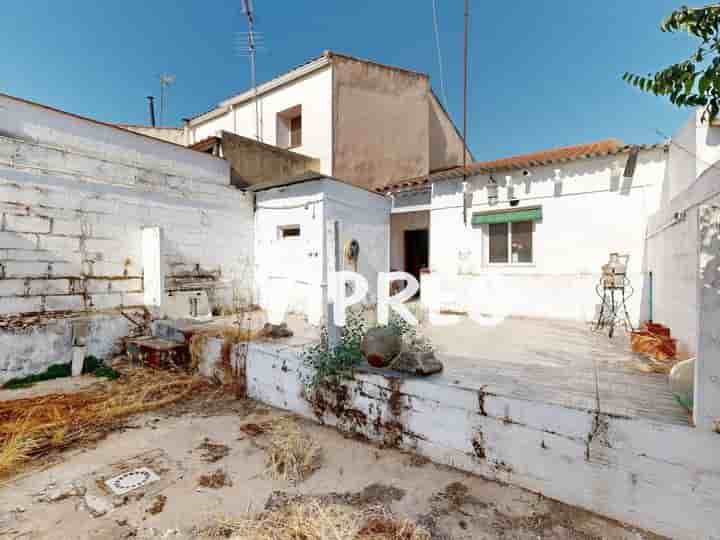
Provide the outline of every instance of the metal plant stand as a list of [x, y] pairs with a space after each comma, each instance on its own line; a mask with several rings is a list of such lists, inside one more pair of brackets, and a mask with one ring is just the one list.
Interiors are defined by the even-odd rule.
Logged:
[[594, 330], [599, 331], [603, 330], [607, 328], [609, 338], [613, 337], [616, 325], [622, 324], [628, 332], [634, 329], [633, 328], [627, 308], [627, 302], [634, 292], [634, 290], [627, 277], [617, 275], [609, 281], [605, 275], [596, 286], [596, 292], [602, 301], [598, 318], [594, 325]]

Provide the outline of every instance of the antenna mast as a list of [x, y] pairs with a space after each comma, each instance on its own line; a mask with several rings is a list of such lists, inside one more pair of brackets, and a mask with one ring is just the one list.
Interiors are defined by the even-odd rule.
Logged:
[[160, 76], [160, 103], [159, 126], [162, 127], [164, 119], [166, 96], [165, 98], [166, 89], [168, 86], [175, 82], [176, 76], [168, 74], [164, 74]]
[[254, 17], [253, 0], [241, 0], [243, 12], [247, 16], [248, 26], [247, 38], [248, 40], [248, 54], [250, 59], [251, 75], [251, 84], [254, 92], [254, 96], [256, 123], [256, 139], [262, 142], [261, 127], [261, 123], [258, 99], [258, 92], [256, 80], [256, 36], [254, 30], [254, 25], [255, 21]]

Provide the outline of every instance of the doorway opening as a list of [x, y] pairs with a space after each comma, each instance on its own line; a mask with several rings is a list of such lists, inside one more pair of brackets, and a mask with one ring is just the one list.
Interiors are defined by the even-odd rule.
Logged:
[[420, 276], [421, 270], [427, 268], [429, 264], [429, 229], [419, 229], [417, 230], [404, 230], [405, 270], [420, 281]]

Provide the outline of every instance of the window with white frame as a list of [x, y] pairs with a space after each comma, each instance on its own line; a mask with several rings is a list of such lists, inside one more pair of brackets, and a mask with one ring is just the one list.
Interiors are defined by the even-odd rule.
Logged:
[[533, 262], [533, 233], [534, 225], [533, 221], [515, 221], [517, 222], [488, 223], [488, 263], [493, 264], [528, 264]]

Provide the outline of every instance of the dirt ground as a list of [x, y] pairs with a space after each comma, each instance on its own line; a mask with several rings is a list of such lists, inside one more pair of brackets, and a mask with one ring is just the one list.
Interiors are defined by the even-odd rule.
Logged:
[[[303, 481], [296, 484], [267, 478], [261, 430], [266, 421], [286, 414], [251, 401], [239, 401], [215, 393], [159, 411], [134, 417], [93, 447], [66, 451], [48, 463], [0, 485], [0, 539], [46, 539], [195, 538], [196, 529], [223, 516], [237, 516], [249, 511], [259, 511], [293, 501], [339, 502], [352, 505], [384, 505], [397, 515], [415, 520], [437, 539], [633, 539], [659, 538], [517, 488], [489, 481], [431, 463], [410, 454], [343, 437], [338, 431], [298, 419], [303, 431], [320, 444], [322, 451], [321, 467]], [[103, 481], [138, 467], [148, 467], [160, 478], [122, 496], [113, 496]]]

